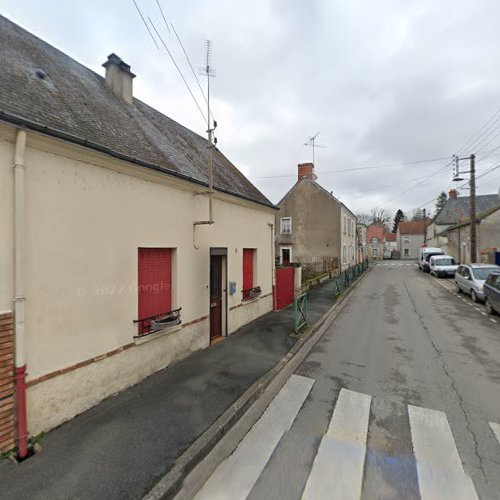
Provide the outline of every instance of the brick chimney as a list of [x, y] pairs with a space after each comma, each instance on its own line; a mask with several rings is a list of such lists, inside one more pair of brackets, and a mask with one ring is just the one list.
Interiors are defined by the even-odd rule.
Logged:
[[453, 189], [450, 189], [448, 195], [449, 195], [449, 199], [456, 199], [457, 197], [457, 190]]
[[108, 59], [102, 66], [106, 69], [105, 78], [108, 88], [112, 91], [114, 95], [122, 99], [129, 104], [133, 104], [133, 86], [132, 82], [136, 75], [133, 74], [130, 70], [130, 65], [126, 64], [120, 57], [113, 53], [108, 56]]
[[314, 173], [314, 164], [312, 163], [304, 163], [302, 164], [298, 164], [298, 180], [300, 180], [303, 178], [307, 178], [313, 180], [317, 179]]

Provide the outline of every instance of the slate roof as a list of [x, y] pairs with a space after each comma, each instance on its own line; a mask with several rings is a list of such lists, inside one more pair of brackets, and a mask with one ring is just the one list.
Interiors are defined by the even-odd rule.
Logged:
[[[443, 225], [456, 224], [470, 216], [469, 198], [468, 195], [455, 198], [449, 198], [443, 208], [438, 213], [432, 222], [438, 225]], [[500, 196], [497, 194], [492, 194], [488, 195], [476, 195], [476, 213], [479, 214], [487, 211], [500, 205]]]
[[[0, 15], [0, 120], [23, 126], [104, 152], [116, 157], [208, 186], [207, 140], [137, 99], [130, 105], [115, 97], [107, 87], [104, 78]], [[275, 207], [218, 149], [214, 156], [214, 188], [271, 207]]]
[[426, 221], [401, 221], [398, 225], [399, 233], [407, 235], [425, 235]]

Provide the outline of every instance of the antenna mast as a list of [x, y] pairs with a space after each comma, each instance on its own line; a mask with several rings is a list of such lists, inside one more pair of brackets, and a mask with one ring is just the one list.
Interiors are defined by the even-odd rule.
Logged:
[[212, 44], [210, 40], [206, 40], [206, 60], [205, 67], [199, 69], [199, 74], [207, 76], [207, 130], [208, 138], [207, 136], [208, 160], [208, 180], [209, 187], [208, 191], [209, 201], [209, 221], [199, 221], [194, 224], [214, 224], [212, 206], [213, 184], [213, 150], [214, 148], [213, 133], [218, 123], [213, 119], [213, 128], [211, 125], [210, 100], [210, 78], [215, 76], [215, 72], [211, 66], [211, 46]]
[[308, 146], [312, 147], [312, 162], [314, 166], [315, 164], [315, 148], [319, 147], [321, 148], [325, 148], [328, 146], [324, 145], [320, 145], [315, 143], [316, 137], [321, 133], [319, 132], [314, 135], [314, 136], [309, 138], [308, 142], [304, 143], [305, 146]]

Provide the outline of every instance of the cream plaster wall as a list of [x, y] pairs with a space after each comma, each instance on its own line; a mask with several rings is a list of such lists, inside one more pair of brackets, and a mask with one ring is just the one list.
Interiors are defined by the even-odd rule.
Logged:
[[[340, 261], [341, 263], [341, 270], [345, 269], [356, 264], [357, 255], [356, 232], [357, 219], [342, 205], [340, 214], [342, 231], [341, 232], [341, 249], [340, 253], [341, 257]], [[346, 247], [345, 260], [344, 257], [344, 245]]]
[[[230, 310], [241, 302], [243, 248], [255, 248], [257, 253], [255, 273], [256, 284], [261, 286], [263, 296], [272, 293], [273, 241], [269, 224], [274, 224], [274, 210], [229, 195], [217, 194], [214, 200], [214, 225], [193, 227], [194, 220], [207, 220], [208, 199], [195, 193], [203, 187], [116, 160], [101, 154], [33, 133], [28, 133], [26, 156], [26, 320], [28, 381], [100, 355], [131, 343], [138, 330], [133, 321], [138, 315], [137, 270], [138, 247], [167, 247], [176, 249], [174, 276], [173, 305], [182, 308], [183, 324], [209, 315], [209, 273], [210, 247], [228, 247], [227, 280], [237, 282], [237, 293], [228, 297], [228, 333], [272, 309], [272, 297]], [[128, 349], [109, 358], [29, 387], [29, 415], [31, 430], [45, 430], [93, 405], [104, 397], [130, 385], [192, 351], [207, 346], [209, 341], [209, 322], [206, 320], [140, 346]], [[0, 228], [5, 236], [0, 241], [0, 309], [11, 308], [13, 271], [12, 201], [13, 128], [0, 126]]]

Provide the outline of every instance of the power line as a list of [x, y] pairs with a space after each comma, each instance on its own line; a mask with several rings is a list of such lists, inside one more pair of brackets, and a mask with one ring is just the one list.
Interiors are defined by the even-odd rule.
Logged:
[[475, 149], [477, 146], [477, 142], [480, 138], [492, 128], [495, 123], [497, 123], [500, 118], [500, 107], [493, 114], [479, 129], [479, 130], [472, 135], [466, 142], [463, 147], [458, 151], [462, 152], [468, 149]]
[[[180, 45], [195, 79], [197, 83], [201, 93], [208, 107], [208, 101], [203, 90], [200, 82], [197, 76], [189, 57], [179, 36], [173, 24], [174, 23], [171, 23], [172, 29]], [[212, 120], [215, 121], [215, 118], [211, 109], [210, 110], [210, 115], [212, 116]]]
[[163, 38], [159, 33], [154, 24], [149, 17], [148, 18], [151, 23], [154, 30], [171, 59], [188, 90], [202, 116], [203, 120], [206, 121], [205, 116], [200, 106], [184, 76], [182, 72], [176, 62], [172, 54], [168, 48]]
[[157, 4], [162, 17], [165, 25], [169, 34], [171, 34], [171, 32], [165, 17], [161, 6], [159, 2], [159, 0], [156, 0], [156, 2]]
[[[150, 23], [154, 31], [158, 37], [160, 41], [164, 47], [177, 70], [196, 105], [201, 114], [204, 121], [206, 121], [205, 116], [201, 108], [183, 74], [176, 62], [173, 56], [167, 46], [163, 38], [160, 34], [149, 16], [147, 16]], [[136, 0], [132, 0], [136, 9], [140, 16], [150, 36], [158, 50], [160, 49], [143, 15], [141, 10], [136, 2]]]
[[[352, 171], [374, 169], [387, 168], [400, 166], [404, 165], [408, 165], [425, 163], [429, 163], [446, 160], [450, 157], [442, 157], [440, 158], [428, 159], [424, 160], [408, 161], [396, 163], [370, 166], [360, 167], [356, 167], [338, 170], [322, 171], [317, 173], [320, 175], [335, 173], [351, 172]], [[296, 174], [285, 174], [281, 175], [263, 176], [249, 177], [252, 179], [269, 179], [276, 178], [295, 177]]]
[[157, 49], [160, 50], [160, 49], [148, 26], [146, 21], [144, 17], [135, 0], [132, 0], [145, 26], [147, 30]]

